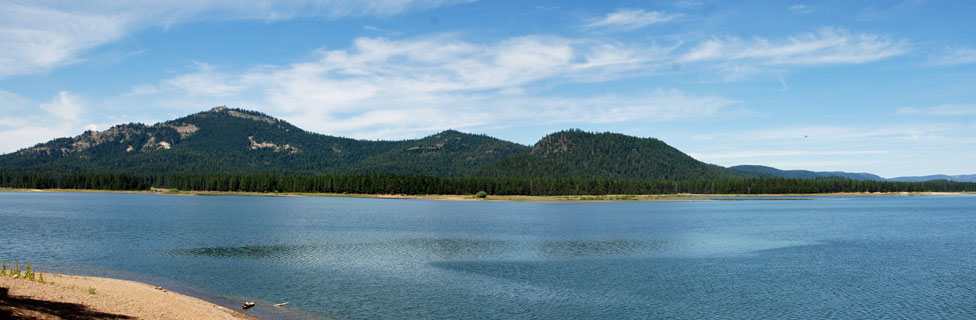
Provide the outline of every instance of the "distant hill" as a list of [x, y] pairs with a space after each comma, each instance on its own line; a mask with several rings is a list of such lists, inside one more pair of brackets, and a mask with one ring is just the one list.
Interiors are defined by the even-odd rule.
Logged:
[[876, 175], [868, 173], [854, 173], [834, 171], [835, 172], [819, 172], [804, 170], [782, 170], [771, 167], [758, 165], [740, 165], [730, 167], [729, 169], [750, 173], [755, 173], [761, 176], [791, 178], [809, 179], [827, 177], [837, 177], [848, 178], [854, 180], [884, 181], [885, 179]]
[[577, 130], [564, 131], [552, 134], [530, 147], [490, 137], [449, 130], [420, 139], [396, 141], [367, 141], [310, 133], [283, 121], [258, 112], [221, 107], [153, 125], [133, 123], [118, 125], [104, 131], [89, 131], [75, 137], [57, 139], [12, 153], [0, 156], [0, 168], [7, 170], [61, 172], [149, 173], [226, 173], [237, 174], [260, 173], [301, 174], [392, 174], [443, 176], [526, 177], [571, 177], [637, 179], [692, 179], [742, 176], [740, 172], [700, 162], [657, 139], [633, 137], [615, 133], [590, 133]]
[[888, 181], [905, 182], [917, 182], [937, 180], [945, 180], [959, 182], [976, 182], [976, 173], [971, 175], [939, 175], [919, 176], [899, 177], [888, 179]]
[[519, 154], [502, 159], [473, 171], [473, 175], [480, 176], [557, 177], [566, 177], [644, 179], [653, 179], [676, 180], [706, 178], [739, 177], [740, 173], [718, 166], [707, 164], [699, 161], [657, 139], [649, 138], [640, 138], [614, 133], [592, 133], [579, 130], [567, 130], [548, 135], [535, 144], [527, 153]]

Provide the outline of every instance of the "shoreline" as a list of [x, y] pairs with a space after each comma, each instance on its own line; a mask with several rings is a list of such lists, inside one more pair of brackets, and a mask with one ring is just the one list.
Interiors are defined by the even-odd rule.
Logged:
[[66, 274], [44, 273], [45, 283], [7, 276], [0, 276], [0, 287], [7, 288], [6, 297], [0, 289], [0, 317], [25, 318], [110, 318], [167, 319], [256, 319], [259, 318], [202, 299], [142, 282], [112, 278], [83, 276]]
[[360, 194], [338, 193], [250, 192], [222, 191], [181, 191], [169, 189], [135, 190], [105, 190], [83, 189], [34, 189], [0, 188], [0, 192], [57, 192], [90, 193], [147, 194], [193, 196], [226, 196], [235, 195], [258, 196], [301, 197], [336, 197], [390, 199], [413, 199], [467, 201], [500, 201], [523, 202], [614, 202], [637, 201], [659, 201], [663, 202], [680, 201], [713, 201], [746, 200], [751, 199], [730, 199], [734, 198], [759, 198], [778, 197], [818, 197], [841, 196], [884, 196], [961, 195], [976, 194], [976, 192], [892, 192], [858, 193], [853, 192], [841, 193], [809, 193], [787, 194], [670, 194], [648, 195], [582, 195], [548, 196], [500, 195], [490, 195], [485, 198], [477, 198], [473, 195], [417, 195], [395, 194]]

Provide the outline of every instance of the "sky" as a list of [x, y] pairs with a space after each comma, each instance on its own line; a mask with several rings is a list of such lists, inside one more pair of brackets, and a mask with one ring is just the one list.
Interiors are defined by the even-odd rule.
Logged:
[[223, 105], [264, 112], [316, 133], [364, 139], [394, 140], [420, 138], [448, 129], [484, 134], [530, 146], [549, 133], [571, 128], [658, 138], [702, 161], [721, 165], [760, 164], [785, 169], [868, 172], [887, 177], [976, 172], [976, 75], [976, 1], [720, 1], [698, 0], [644, 1], [305, 0], [34, 1], [0, 0], [0, 153], [8, 153], [56, 138], [131, 122], [154, 124]]

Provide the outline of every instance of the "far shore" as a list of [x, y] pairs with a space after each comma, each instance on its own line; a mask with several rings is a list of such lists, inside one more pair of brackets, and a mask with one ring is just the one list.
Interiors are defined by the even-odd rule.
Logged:
[[896, 195], [904, 196], [921, 195], [947, 195], [976, 194], [976, 192], [877, 192], [855, 193], [817, 193], [787, 194], [686, 194], [624, 195], [581, 195], [547, 196], [501, 195], [489, 195], [484, 198], [479, 198], [474, 195], [425, 195], [326, 193], [260, 192], [195, 191], [187, 191], [155, 188], [143, 191], [77, 189], [30, 189], [0, 188], [0, 191], [21, 192], [67, 192], [100, 193], [155, 194], [193, 196], [221, 196], [234, 195], [267, 196], [326, 197], [342, 197], [396, 199], [417, 199], [440, 200], [469, 201], [510, 201], [533, 202], [566, 202], [589, 201], [715, 201], [732, 200], [732, 198], [796, 197], [853, 196], [873, 196]]
[[235, 310], [229, 309], [204, 300], [174, 292], [163, 288], [139, 282], [118, 279], [43, 273], [44, 283], [6, 276], [0, 276], [0, 318], [27, 319], [198, 319], [258, 319]]

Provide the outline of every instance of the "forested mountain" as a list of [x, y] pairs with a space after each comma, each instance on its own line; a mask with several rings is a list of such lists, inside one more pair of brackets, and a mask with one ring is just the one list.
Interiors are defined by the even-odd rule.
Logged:
[[766, 177], [777, 177], [795, 179], [809, 179], [831, 177], [838, 177], [856, 180], [861, 180], [882, 181], [886, 179], [876, 175], [868, 173], [855, 173], [835, 171], [827, 172], [819, 172], [804, 170], [782, 170], [772, 167], [757, 165], [741, 165], [728, 168], [748, 173], [754, 173]]
[[384, 173], [414, 175], [453, 176], [465, 173], [479, 166], [529, 149], [525, 146], [481, 135], [467, 134], [451, 130], [417, 140], [391, 141], [365, 141], [310, 133], [281, 120], [257, 112], [219, 107], [207, 111], [150, 126], [142, 124], [123, 124], [98, 132], [89, 131], [75, 138], [61, 138], [0, 157], [0, 169], [65, 172], [143, 173], [235, 173], [325, 174]]
[[919, 176], [899, 177], [888, 179], [889, 181], [908, 182], [933, 181], [938, 180], [945, 180], [959, 182], [976, 182], [976, 173], [971, 175], [939, 175]]
[[239, 174], [267, 173], [288, 174], [377, 174], [422, 175], [443, 177], [462, 176], [538, 178], [592, 178], [677, 180], [750, 176], [736, 171], [700, 162], [657, 139], [639, 138], [613, 133], [594, 133], [572, 130], [552, 134], [530, 147], [489, 137], [450, 130], [420, 139], [397, 141], [365, 141], [310, 133], [283, 121], [258, 112], [218, 107], [208, 111], [153, 125], [129, 123], [98, 132], [90, 131], [74, 138], [60, 138], [9, 154], [0, 156], [0, 169], [22, 171], [55, 172], [135, 173], [140, 174], [172, 173]]
[[578, 130], [569, 130], [550, 134], [534, 145], [527, 153], [519, 154], [502, 159], [473, 171], [473, 176], [502, 177], [509, 176], [539, 178], [579, 177], [585, 178], [642, 179], [679, 180], [749, 176], [725, 168], [700, 162], [659, 140], [651, 138], [640, 138], [613, 133], [591, 133]]
[[833, 171], [819, 171], [819, 172], [804, 170], [782, 170], [772, 167], [757, 165], [741, 165], [729, 167], [729, 169], [740, 171], [746, 174], [751, 174], [757, 177], [775, 177], [793, 179], [809, 179], [833, 177], [845, 178], [855, 180], [880, 181], [903, 182], [913, 182], [936, 181], [943, 180], [957, 182], [976, 182], [976, 174], [972, 175], [939, 175], [919, 176], [899, 177], [887, 179], [870, 173], [857, 173]]
[[[885, 179], [868, 173], [818, 172], [802, 170], [784, 170], [763, 166], [749, 165], [726, 168], [701, 162], [657, 139], [633, 137], [614, 133], [592, 133], [579, 130], [567, 130], [548, 135], [530, 147], [490, 137], [449, 130], [420, 139], [396, 141], [370, 141], [331, 136], [308, 132], [289, 123], [258, 112], [216, 106], [211, 110], [152, 125], [134, 123], [118, 125], [103, 131], [88, 131], [76, 137], [56, 139], [0, 157], [0, 169], [9, 172], [171, 174], [237, 174], [330, 175], [365, 174], [400, 175], [420, 175], [438, 177], [629, 179], [646, 180], [681, 180], [752, 177], [771, 177], [805, 179], [832, 177], [879, 181]], [[939, 176], [894, 178], [890, 181], [921, 181], [932, 180], [975, 181], [975, 176]]]

